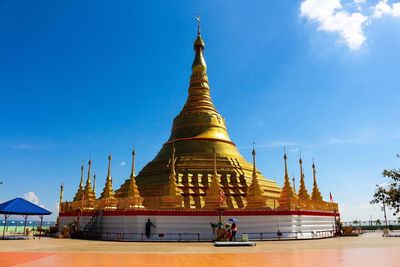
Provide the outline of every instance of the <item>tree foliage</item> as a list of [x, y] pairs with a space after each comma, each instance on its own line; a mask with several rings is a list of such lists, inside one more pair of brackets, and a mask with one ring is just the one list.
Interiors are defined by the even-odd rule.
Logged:
[[[394, 210], [394, 215], [400, 214], [400, 169], [393, 169], [387, 170], [385, 169], [382, 174], [384, 178], [389, 178], [389, 181], [383, 185], [378, 185], [373, 196], [373, 201], [372, 199], [371, 204], [382, 204], [388, 206]], [[399, 159], [400, 157], [398, 154], [397, 156]]]

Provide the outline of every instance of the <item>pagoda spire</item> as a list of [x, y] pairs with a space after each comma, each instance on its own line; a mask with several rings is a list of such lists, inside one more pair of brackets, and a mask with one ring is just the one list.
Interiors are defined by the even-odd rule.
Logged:
[[60, 208], [63, 201], [64, 186], [63, 183], [61, 183], [60, 188], [60, 195], [59, 202]]
[[143, 207], [143, 197], [141, 197], [138, 187], [136, 183], [135, 174], [135, 151], [133, 148], [132, 153], [132, 164], [131, 173], [129, 181], [129, 184], [127, 192], [127, 198], [130, 206], [133, 207]]
[[137, 184], [136, 185], [135, 172], [135, 151], [133, 148], [132, 153], [132, 162], [130, 178], [127, 194], [127, 197], [130, 198], [137, 198], [143, 200], [140, 195]]
[[258, 181], [256, 165], [256, 152], [254, 146], [254, 142], [253, 145], [253, 149], [252, 153], [253, 159], [253, 168], [252, 181], [248, 189], [246, 199], [247, 202], [246, 209], [263, 209], [268, 208], [267, 202], [267, 198], [264, 191], [260, 185]]
[[170, 162], [170, 174], [169, 178], [168, 191], [167, 195], [162, 196], [161, 199], [161, 203], [160, 208], [181, 208], [182, 206], [182, 197], [179, 191], [178, 186], [176, 182], [176, 177], [175, 164], [177, 159], [175, 156], [175, 144], [173, 141], [172, 146]]
[[94, 196], [96, 196], [96, 173], [94, 173], [93, 180], [93, 188]]
[[323, 201], [323, 199], [318, 187], [316, 177], [316, 170], [314, 160], [312, 165], [313, 173], [313, 187], [312, 192], [311, 199], [315, 201]]
[[101, 194], [100, 199], [113, 198], [114, 198], [114, 194], [112, 186], [111, 167], [112, 156], [110, 152], [108, 159], [108, 168], [106, 180], [105, 186], [102, 193]]
[[290, 183], [290, 179], [288, 174], [287, 159], [286, 151], [285, 149], [284, 156], [285, 173], [284, 176], [284, 185], [281, 192], [279, 199], [280, 209], [285, 209], [289, 210], [292, 209], [292, 204], [294, 199], [295, 201], [296, 197], [296, 196]]
[[131, 173], [130, 177], [133, 177], [131, 176], [135, 177], [135, 151], [133, 148], [132, 153], [132, 162], [131, 169]]
[[226, 208], [227, 206], [226, 201], [226, 197], [218, 181], [217, 167], [216, 158], [216, 151], [214, 147], [213, 152], [213, 172], [210, 185], [206, 192], [204, 199], [205, 204], [203, 208], [206, 209], [215, 209]]
[[299, 160], [300, 170], [300, 185], [299, 189], [298, 194], [299, 199], [304, 200], [309, 200], [310, 198], [310, 197], [306, 188], [305, 183], [304, 173], [303, 171], [301, 155]]
[[[190, 114], [196, 112], [217, 113], [216, 109], [211, 99], [207, 73], [207, 65], [203, 55], [205, 47], [205, 43], [201, 35], [200, 28], [200, 17], [195, 18], [198, 22], [198, 33], [193, 45], [194, 51], [195, 52], [194, 59], [192, 65], [192, 74], [190, 79], [189, 94], [186, 102], [184, 107], [181, 112], [181, 114]], [[221, 136], [225, 139], [230, 137]]]
[[91, 184], [91, 170], [92, 160], [90, 159], [88, 163], [88, 175], [85, 188], [84, 191], [84, 199], [87, 203], [89, 207], [94, 204], [95, 197]]
[[84, 193], [84, 188], [83, 184], [84, 176], [84, 166], [82, 163], [81, 170], [81, 174], [80, 183], [77, 191], [74, 198], [73, 197], [73, 201], [79, 201], [81, 200]]
[[176, 177], [175, 164], [177, 159], [175, 156], [175, 143], [172, 143], [172, 149], [170, 163], [170, 168], [169, 187], [169, 195], [172, 196], [180, 195], [180, 193], [178, 191], [178, 187], [176, 183]]

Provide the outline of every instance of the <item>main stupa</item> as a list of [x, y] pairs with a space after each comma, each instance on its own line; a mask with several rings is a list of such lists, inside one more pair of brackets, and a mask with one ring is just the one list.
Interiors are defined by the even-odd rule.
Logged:
[[[81, 167], [81, 176], [78, 189], [72, 201], [63, 201], [63, 185], [60, 191], [60, 204], [59, 223], [68, 229], [72, 225], [79, 225], [73, 229], [87, 238], [127, 241], [152, 240], [212, 240], [217, 237], [210, 227], [210, 222], [232, 219], [241, 221], [239, 233], [247, 233], [252, 239], [278, 233], [278, 238], [320, 238], [330, 236], [336, 231], [336, 219], [339, 215], [337, 203], [324, 201], [317, 184], [315, 163], [312, 164], [313, 176], [313, 187], [310, 195], [306, 188], [302, 160], [299, 160], [300, 170], [300, 186], [297, 194], [289, 179], [286, 152], [284, 156], [284, 183], [281, 188], [274, 180], [267, 179], [256, 168], [256, 153], [253, 148], [251, 164], [244, 158], [230, 139], [225, 121], [212, 102], [207, 73], [207, 66], [203, 55], [205, 46], [198, 23], [198, 32], [194, 44], [195, 57], [193, 62], [187, 100], [181, 111], [174, 119], [170, 136], [153, 160], [149, 163], [135, 176], [135, 151], [132, 152], [132, 167], [130, 177], [114, 192], [111, 170], [112, 155], [108, 156], [108, 169], [104, 188], [100, 196], [96, 195], [95, 176], [91, 176], [92, 161], [89, 159], [86, 182], [84, 186], [84, 166]], [[157, 227], [152, 235], [145, 226], [151, 219]]]
[[[205, 205], [204, 199], [213, 174], [213, 150], [216, 152], [219, 182], [225, 195], [228, 208], [242, 208], [246, 206], [246, 195], [252, 179], [253, 167], [240, 153], [235, 145], [230, 139], [225, 121], [214, 105], [210, 95], [210, 88], [207, 73], [207, 66], [203, 55], [205, 47], [205, 43], [201, 36], [200, 27], [198, 27], [198, 33], [194, 45], [195, 56], [193, 61], [187, 100], [181, 111], [174, 119], [170, 136], [168, 140], [163, 146], [154, 159], [145, 166], [136, 178], [140, 193], [144, 198], [144, 206], [151, 208], [156, 208], [162, 205], [162, 196], [168, 193], [169, 187], [170, 168], [172, 145], [175, 146], [177, 160], [175, 164], [176, 172], [176, 182], [183, 198], [183, 207], [199, 209]], [[269, 200], [269, 205], [273, 208], [273, 200], [278, 198], [281, 190], [275, 181], [265, 178], [258, 171], [257, 179]], [[116, 192], [116, 197], [126, 197], [130, 181], [129, 178]]]

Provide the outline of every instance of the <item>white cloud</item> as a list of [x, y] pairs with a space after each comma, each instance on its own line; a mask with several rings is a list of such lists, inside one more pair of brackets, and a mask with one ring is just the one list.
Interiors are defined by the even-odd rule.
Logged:
[[375, 18], [379, 18], [385, 15], [387, 15], [395, 17], [400, 17], [400, 2], [398, 2], [391, 4], [386, 0], [382, 0], [376, 4], [373, 8], [373, 17]]
[[338, 33], [344, 43], [345, 42], [348, 47], [353, 50], [359, 49], [364, 43], [367, 40], [363, 31], [363, 27], [369, 18], [358, 12], [349, 12], [344, 9], [341, 0], [304, 0], [301, 5], [300, 9], [301, 15], [313, 21], [316, 21], [319, 25], [319, 30], [329, 32], [333, 32]]
[[126, 165], [126, 161], [121, 161], [120, 164], [120, 166], [125, 166]]
[[39, 205], [40, 200], [39, 199], [37, 195], [33, 192], [28, 192], [24, 194], [24, 199], [25, 199], [37, 205]]

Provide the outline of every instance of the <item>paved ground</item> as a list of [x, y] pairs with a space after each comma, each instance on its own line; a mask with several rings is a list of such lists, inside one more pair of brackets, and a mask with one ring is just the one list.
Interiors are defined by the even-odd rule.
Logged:
[[352, 266], [356, 265], [365, 266], [400, 266], [400, 238], [383, 237], [377, 233], [372, 233], [357, 237], [347, 237], [317, 240], [289, 241], [269, 241], [257, 242], [257, 247], [215, 247], [210, 243], [165, 243], [86, 241], [65, 239], [5, 240], [0, 240], [0, 266], [121, 266], [229, 266]]

